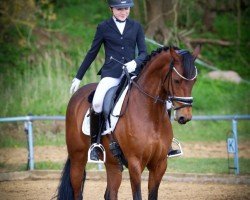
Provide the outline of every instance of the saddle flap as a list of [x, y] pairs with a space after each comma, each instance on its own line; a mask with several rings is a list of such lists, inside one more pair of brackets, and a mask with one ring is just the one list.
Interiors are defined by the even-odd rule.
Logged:
[[110, 88], [106, 94], [104, 99], [103, 106], [103, 111], [104, 119], [107, 120], [109, 115], [111, 111], [114, 106], [116, 95], [117, 89], [118, 91], [119, 86], [115, 86], [111, 88]]
[[129, 82], [129, 81], [126, 76], [124, 76], [119, 84], [119, 85], [113, 87], [109, 89], [104, 98], [103, 109], [103, 113], [105, 120], [107, 120], [116, 103], [119, 99], [121, 95], [125, 89]]

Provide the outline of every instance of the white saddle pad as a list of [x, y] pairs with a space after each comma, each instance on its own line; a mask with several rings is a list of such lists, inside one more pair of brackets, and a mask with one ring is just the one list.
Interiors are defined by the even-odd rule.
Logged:
[[[123, 102], [128, 90], [128, 86], [127, 86], [120, 97], [114, 108], [111, 117], [110, 115], [111, 126], [110, 128], [108, 121], [107, 123], [106, 121], [106, 130], [101, 134], [103, 135], [110, 134], [115, 128], [118, 121], [119, 117], [114, 117], [120, 115]], [[89, 115], [90, 109], [88, 109], [85, 115], [82, 126], [82, 132], [86, 135], [90, 135], [90, 117]]]

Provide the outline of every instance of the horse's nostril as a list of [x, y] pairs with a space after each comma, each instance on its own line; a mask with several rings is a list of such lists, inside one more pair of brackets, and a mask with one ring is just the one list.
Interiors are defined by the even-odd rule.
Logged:
[[185, 116], [184, 118], [183, 116], [179, 118], [178, 121], [180, 124], [185, 124], [186, 123]]

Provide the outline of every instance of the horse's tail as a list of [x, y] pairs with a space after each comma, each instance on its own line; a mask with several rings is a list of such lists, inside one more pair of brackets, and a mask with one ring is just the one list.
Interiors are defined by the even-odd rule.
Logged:
[[58, 200], [73, 200], [74, 198], [73, 190], [70, 179], [70, 159], [68, 158], [65, 164], [64, 168], [62, 172], [60, 183], [57, 190], [57, 195], [53, 198], [56, 198]]

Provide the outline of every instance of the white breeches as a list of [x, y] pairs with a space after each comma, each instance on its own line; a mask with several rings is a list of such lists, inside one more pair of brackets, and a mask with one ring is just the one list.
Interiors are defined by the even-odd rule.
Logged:
[[116, 86], [120, 83], [122, 76], [120, 78], [104, 77], [104, 78], [100, 80], [99, 84], [97, 86], [93, 99], [92, 106], [94, 111], [98, 113], [102, 112], [103, 103], [105, 95], [110, 88]]

